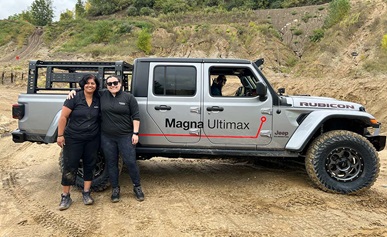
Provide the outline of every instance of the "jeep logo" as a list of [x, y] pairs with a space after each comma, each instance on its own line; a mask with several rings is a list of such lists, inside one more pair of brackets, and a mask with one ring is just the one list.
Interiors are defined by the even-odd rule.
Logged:
[[279, 131], [277, 130], [274, 134], [275, 137], [288, 137], [288, 134], [290, 134], [286, 131]]

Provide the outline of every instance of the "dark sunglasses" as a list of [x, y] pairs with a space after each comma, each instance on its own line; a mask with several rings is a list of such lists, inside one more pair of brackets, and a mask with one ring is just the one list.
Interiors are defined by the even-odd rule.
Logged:
[[115, 85], [114, 86], [118, 85], [119, 81], [115, 81], [113, 82], [109, 82], [105, 83], [109, 86]]

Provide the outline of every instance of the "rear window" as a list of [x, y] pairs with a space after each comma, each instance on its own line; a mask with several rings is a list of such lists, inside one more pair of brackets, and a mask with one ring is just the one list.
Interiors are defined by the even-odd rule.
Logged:
[[153, 94], [161, 96], [194, 96], [196, 93], [196, 74], [196, 68], [191, 66], [156, 66], [154, 72]]

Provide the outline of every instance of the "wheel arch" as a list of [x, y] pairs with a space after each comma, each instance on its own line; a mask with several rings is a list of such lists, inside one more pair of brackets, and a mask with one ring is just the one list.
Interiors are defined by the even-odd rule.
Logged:
[[309, 114], [301, 121], [299, 126], [293, 134], [289, 140], [285, 147], [286, 149], [298, 152], [304, 154], [312, 141], [317, 137], [323, 133], [334, 130], [346, 130], [354, 132], [359, 134], [363, 136], [367, 135], [367, 128], [374, 126], [370, 121], [376, 119], [371, 115], [365, 112], [351, 111], [350, 115], [347, 111], [316, 111]]
[[57, 136], [58, 125], [62, 110], [61, 108], [56, 114], [48, 128], [48, 129], [44, 138], [44, 142], [48, 144], [48, 143], [52, 143], [56, 142]]

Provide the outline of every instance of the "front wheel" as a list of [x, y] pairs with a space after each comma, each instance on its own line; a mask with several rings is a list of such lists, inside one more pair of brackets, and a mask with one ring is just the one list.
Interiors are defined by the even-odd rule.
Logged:
[[353, 194], [361, 192], [370, 188], [378, 177], [380, 164], [378, 154], [376, 150], [368, 140], [359, 134], [348, 131], [338, 130], [325, 133], [316, 138], [311, 144], [307, 152], [305, 160], [305, 164], [307, 172], [312, 181], [316, 186], [325, 191], [344, 194]]
[[[105, 162], [105, 158], [103, 153], [101, 149], [100, 149], [98, 153], [96, 164], [94, 170], [94, 177], [92, 181], [92, 184], [91, 189], [94, 191], [102, 191], [106, 189], [110, 186], [109, 177], [107, 167], [107, 163]], [[76, 183], [75, 186], [81, 189], [83, 189], [84, 184], [83, 173], [83, 166], [82, 159], [81, 159], [78, 170], [76, 179]], [[63, 172], [63, 149], [60, 153], [59, 159], [59, 163], [61, 172]], [[120, 155], [119, 158], [118, 166], [119, 170], [119, 173], [121, 173], [123, 165], [123, 161]]]

